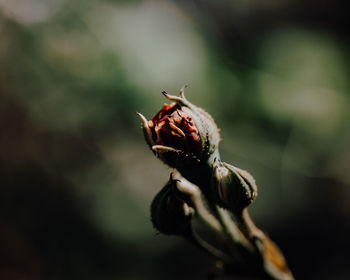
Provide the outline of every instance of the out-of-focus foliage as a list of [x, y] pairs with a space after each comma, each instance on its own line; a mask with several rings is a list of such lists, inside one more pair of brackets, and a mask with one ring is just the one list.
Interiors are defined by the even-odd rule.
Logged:
[[200, 279], [204, 279], [210, 259], [178, 239], [156, 236], [149, 220], [149, 204], [166, 179], [166, 167], [154, 159], [144, 143], [135, 111], [142, 111], [148, 118], [162, 106], [161, 89], [174, 94], [185, 84], [190, 84], [186, 94], [189, 100], [210, 112], [222, 130], [221, 154], [225, 160], [250, 171], [256, 178], [260, 195], [252, 207], [253, 217], [281, 246], [297, 279], [349, 279], [350, 272], [347, 264], [350, 228], [350, 153], [349, 36], [346, 28], [348, 4], [339, 0], [326, 2], [289, 0], [281, 1], [194, 1], [0, 0], [0, 123], [2, 130], [0, 137], [0, 219], [0, 279]]

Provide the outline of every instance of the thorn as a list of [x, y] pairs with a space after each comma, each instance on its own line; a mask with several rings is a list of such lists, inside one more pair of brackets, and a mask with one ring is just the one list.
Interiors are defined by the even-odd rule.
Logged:
[[147, 120], [141, 113], [137, 112], [136, 113], [140, 118], [142, 122], [144, 127], [147, 128], [148, 128], [148, 121]]
[[180, 97], [185, 99], [184, 92], [185, 88], [189, 87], [186, 85], [184, 85], [180, 90]]
[[142, 127], [146, 133], [145, 133], [146, 135], [147, 133], [146, 140], [149, 144], [149, 145], [153, 145], [152, 133], [150, 127], [149, 127], [147, 119], [141, 114], [141, 113], [137, 112], [136, 113], [140, 118], [142, 122]]
[[165, 91], [162, 91], [162, 93], [167, 99], [177, 103], [181, 105], [185, 105], [184, 104], [185, 99], [181, 97], [170, 95]]
[[178, 150], [177, 150], [171, 147], [160, 145], [153, 145], [151, 149], [157, 153], [159, 153], [174, 152], [178, 153], [180, 151]]

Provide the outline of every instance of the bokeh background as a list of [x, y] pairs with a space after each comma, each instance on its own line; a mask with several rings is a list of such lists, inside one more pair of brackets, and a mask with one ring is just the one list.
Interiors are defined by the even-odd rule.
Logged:
[[184, 84], [188, 84], [187, 98], [213, 115], [222, 132], [221, 149], [223, 160], [250, 171], [256, 178], [260, 191], [258, 200], [250, 208], [255, 220], [282, 248], [297, 279], [350, 279], [350, 125], [348, 1], [332, 1], [272, 0], [193, 1], [41, 0], [0, 0], [0, 279], [8, 280], [75, 279], [204, 279], [213, 260], [179, 238], [156, 235], [149, 219], [149, 204], [168, 177], [170, 170], [154, 157], [146, 146], [135, 111], [139, 111], [149, 118], [160, 108], [165, 100], [160, 93], [163, 89], [175, 95]]

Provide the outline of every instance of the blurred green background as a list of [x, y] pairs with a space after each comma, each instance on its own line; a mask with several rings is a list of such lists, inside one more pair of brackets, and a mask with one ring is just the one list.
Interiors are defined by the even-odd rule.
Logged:
[[259, 198], [250, 208], [256, 223], [280, 245], [297, 279], [350, 279], [349, 255], [350, 247], [350, 126], [348, 1], [256, 0], [183, 1], [51, 0], [0, 0], [0, 279], [126, 279], [203, 279], [214, 261], [179, 238], [156, 235], [149, 219], [149, 206], [153, 197], [165, 182], [170, 170], [152, 155], [145, 143], [135, 111], [139, 111], [149, 118], [166, 102], [160, 92], [164, 90], [175, 95], [184, 84], [188, 84], [187, 98], [213, 115], [222, 133], [221, 151], [223, 160], [250, 171], [256, 179], [259, 189]]

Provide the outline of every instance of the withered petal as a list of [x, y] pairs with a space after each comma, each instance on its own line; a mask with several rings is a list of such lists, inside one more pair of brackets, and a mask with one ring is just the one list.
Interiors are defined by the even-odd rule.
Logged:
[[178, 127], [174, 124], [171, 122], [169, 122], [169, 125], [174, 131], [171, 132], [176, 132], [176, 134], [182, 136], [182, 137], [186, 137], [185, 133]]

